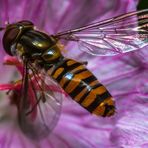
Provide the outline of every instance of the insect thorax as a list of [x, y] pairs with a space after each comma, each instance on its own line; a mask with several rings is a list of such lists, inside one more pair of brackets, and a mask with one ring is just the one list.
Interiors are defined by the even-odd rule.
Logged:
[[62, 57], [62, 55], [60, 49], [62, 47], [58, 46], [61, 45], [51, 36], [46, 35], [45, 33], [34, 30], [30, 30], [26, 32], [22, 35], [22, 36], [18, 42], [11, 46], [11, 51], [13, 54], [18, 56], [21, 57], [25, 56], [27, 58], [33, 61], [39, 62], [40, 63], [44, 62], [51, 63], [51, 64], [56, 62], [58, 59]]

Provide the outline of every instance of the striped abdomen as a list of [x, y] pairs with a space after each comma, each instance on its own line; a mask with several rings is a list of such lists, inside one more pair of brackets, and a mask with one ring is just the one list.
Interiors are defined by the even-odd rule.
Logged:
[[106, 89], [96, 78], [83, 64], [71, 59], [64, 59], [62, 62], [62, 63], [55, 67], [51, 74], [50, 74], [71, 97], [71, 98], [77, 102], [86, 109], [90, 112], [97, 115], [105, 116], [109, 116], [113, 115], [115, 111], [114, 102], [112, 99], [112, 97], [108, 91]]

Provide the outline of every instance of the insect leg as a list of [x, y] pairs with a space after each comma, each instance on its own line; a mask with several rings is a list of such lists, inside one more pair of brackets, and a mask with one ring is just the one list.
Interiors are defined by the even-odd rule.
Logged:
[[21, 93], [20, 106], [19, 107], [21, 108], [18, 108], [22, 110], [26, 108], [27, 103], [28, 89], [28, 62], [25, 58], [24, 63], [23, 76], [22, 80]]

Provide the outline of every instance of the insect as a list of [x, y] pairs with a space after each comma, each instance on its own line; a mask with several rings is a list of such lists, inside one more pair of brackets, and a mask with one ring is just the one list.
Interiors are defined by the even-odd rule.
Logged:
[[[61, 45], [60, 41], [64, 40], [69, 41], [73, 41], [79, 44], [83, 50], [92, 55], [100, 55], [102, 56], [120, 54], [138, 49], [148, 45], [148, 31], [147, 26], [148, 22], [148, 18], [146, 14], [148, 14], [148, 9], [139, 11], [132, 12], [109, 19], [91, 24], [83, 27], [58, 33], [57, 34], [49, 35], [34, 29], [34, 25], [31, 21], [25, 20], [10, 24], [8, 24], [5, 28], [1, 27], [0, 29], [5, 31], [3, 38], [3, 45], [4, 49], [8, 55], [19, 57], [24, 65], [23, 76], [21, 91], [13, 94], [16, 98], [20, 98], [18, 103], [19, 115], [19, 123], [24, 132], [34, 137], [40, 137], [40, 135], [47, 135], [56, 123], [59, 117], [61, 102], [60, 98], [58, 94], [54, 95], [48, 88], [49, 85], [58, 87], [60, 86], [72, 99], [78, 103], [89, 112], [103, 117], [112, 116], [115, 112], [115, 103], [111, 95], [108, 91], [86, 67], [85, 63], [64, 57], [61, 52]], [[138, 20], [139, 25], [136, 24]]]

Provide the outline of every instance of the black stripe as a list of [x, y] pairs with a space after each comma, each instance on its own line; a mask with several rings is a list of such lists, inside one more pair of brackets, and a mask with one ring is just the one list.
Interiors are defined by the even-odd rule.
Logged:
[[[74, 69], [82, 64], [80, 63], [76, 63], [70, 66], [67, 66], [64, 64], [57, 68], [57, 69], [61, 67], [65, 68], [64, 69], [60, 75], [55, 79], [59, 82], [60, 82], [60, 81], [65, 74], [67, 72]], [[53, 75], [54, 75], [54, 74], [53, 73]]]
[[67, 66], [66, 64], [68, 60], [69, 61], [68, 59], [63, 59], [65, 60], [62, 60], [56, 64], [55, 65], [54, 69], [51, 74], [51, 76], [54, 75], [54, 74], [58, 68], [63, 67], [63, 68]]
[[92, 89], [96, 89], [98, 87], [104, 86], [102, 84], [98, 82], [96, 85], [92, 86]]
[[74, 74], [78, 74], [85, 71], [89, 71], [85, 68], [84, 69], [80, 69], [73, 73]]
[[[63, 89], [66, 89], [67, 86], [72, 79], [73, 79], [74, 75], [72, 73], [72, 77], [71, 80], [66, 78], [67, 80], [63, 86]], [[68, 73], [70, 72], [68, 72], [63, 76], [64, 78], [67, 74]]]
[[105, 110], [103, 116], [104, 117], [108, 116], [107, 115], [110, 110], [115, 110], [115, 107], [112, 105], [110, 105], [106, 104], [105, 106]]
[[[72, 73], [73, 75], [71, 79], [71, 80], [66, 81], [66, 82], [63, 87], [64, 90], [70, 82], [71, 81], [73, 81], [73, 77], [76, 76], [74, 75], [84, 71], [87, 71], [87, 69], [81, 69], [79, 70], [75, 71], [77, 72]], [[67, 74], [66, 72], [65, 76]], [[77, 67], [76, 66], [76, 68], [77, 68]], [[73, 70], [73, 69], [72, 68], [72, 70]]]
[[[88, 90], [87, 93], [82, 96], [79, 102], [81, 104], [89, 94], [92, 90]], [[100, 83], [96, 84], [95, 86], [91, 86], [91, 89], [94, 89], [103, 85]]]
[[107, 90], [106, 92], [100, 95], [97, 95], [95, 100], [87, 107], [86, 108], [89, 112], [93, 112], [104, 100], [112, 96], [110, 94]]
[[66, 81], [64, 85], [63, 86], [64, 91], [71, 80], [67, 80], [69, 81]]
[[73, 98], [83, 90], [86, 86], [85, 86], [83, 81], [80, 81], [79, 85], [70, 93], [68, 94]]
[[[74, 81], [73, 78], [75, 76], [75, 74], [82, 73], [80, 72], [87, 71], [87, 69], [82, 69], [77, 71], [73, 73], [72, 72], [73, 76], [71, 79], [71, 80], [68, 81], [64, 84], [63, 89], [65, 89], [70, 82], [70, 81]], [[66, 75], [66, 74], [65, 73], [65, 75]]]
[[84, 99], [85, 101], [85, 99], [89, 94], [91, 91], [87, 90], [87, 91], [81, 98], [79, 102], [80, 105], [83, 101]]
[[[64, 84], [63, 89], [66, 89], [67, 85], [71, 82], [69, 81], [73, 81], [73, 78], [75, 75], [76, 74], [81, 73], [79, 72], [87, 71], [87, 69], [82, 69], [80, 70], [75, 71], [77, 72], [72, 73], [73, 75], [74, 76], [70, 79], [72, 80], [69, 80]], [[65, 73], [65, 75], [66, 75], [66, 74]]]
[[[80, 83], [69, 95], [74, 98], [75, 96], [79, 94], [82, 90], [88, 86], [89, 86], [90, 83], [96, 80], [96, 78], [92, 75], [87, 78], [80, 81]], [[90, 86], [92, 90], [92, 88], [94, 87]], [[98, 88], [98, 85], [94, 85], [97, 86]], [[83, 97], [85, 94], [82, 96]], [[84, 86], [84, 84], [85, 84], [85, 85]], [[99, 85], [100, 87], [100, 84]], [[90, 90], [89, 89], [89, 91], [90, 91]], [[88, 91], [88, 93], [89, 93], [89, 92]]]
[[90, 83], [96, 81], [97, 80], [95, 76], [93, 75], [91, 75], [91, 76], [83, 80], [85, 83], [89, 85]]

